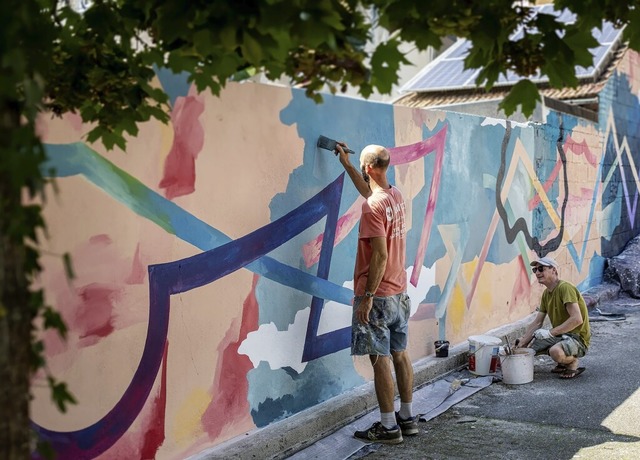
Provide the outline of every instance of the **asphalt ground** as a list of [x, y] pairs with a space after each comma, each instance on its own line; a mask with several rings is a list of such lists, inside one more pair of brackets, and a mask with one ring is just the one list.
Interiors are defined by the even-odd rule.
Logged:
[[403, 444], [393, 445], [370, 444], [349, 458], [353, 460], [363, 458], [369, 459], [392, 458], [397, 460], [410, 459], [478, 459], [484, 458], [516, 460], [555, 459], [640, 459], [640, 300], [626, 297], [600, 303], [599, 309], [606, 313], [623, 313], [627, 318], [622, 321], [591, 321], [592, 337], [590, 350], [580, 363], [587, 371], [572, 380], [562, 380], [549, 371], [556, 365], [547, 355], [534, 358], [534, 381], [520, 385], [507, 385], [499, 380], [454, 406], [443, 414], [427, 422], [420, 423], [420, 434], [405, 438]]

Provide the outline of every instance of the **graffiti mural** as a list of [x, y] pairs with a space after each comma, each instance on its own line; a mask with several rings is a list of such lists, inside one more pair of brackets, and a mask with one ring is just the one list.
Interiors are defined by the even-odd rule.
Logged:
[[[283, 419], [369, 381], [372, 377], [367, 363], [349, 355], [353, 268], [362, 200], [333, 154], [315, 147], [319, 134], [346, 141], [357, 153], [370, 142], [387, 146], [391, 154], [390, 179], [406, 196], [408, 293], [412, 301], [409, 351], [415, 361], [433, 353], [433, 341], [440, 339], [462, 344], [468, 337], [519, 319], [533, 311], [541, 291], [529, 270], [529, 260], [549, 253], [560, 263], [561, 275], [585, 289], [600, 282], [605, 259], [617, 253], [637, 234], [639, 102], [638, 55], [629, 52], [601, 95], [600, 124], [550, 111], [545, 124], [524, 124], [456, 113], [422, 110], [327, 95], [318, 106], [298, 90], [255, 84], [231, 84], [218, 98], [196, 92], [182, 75], [158, 74], [158, 81], [170, 95], [172, 110], [170, 124], [148, 123], [127, 143], [127, 152], [109, 151], [82, 141], [88, 130], [74, 115], [38, 122], [50, 159], [43, 170], [54, 178], [57, 189], [45, 209], [49, 232], [42, 281], [48, 302], [60, 311], [69, 327], [68, 341], [43, 333], [50, 369], [67, 383], [80, 404], [61, 415], [50, 402], [40, 374], [34, 378], [33, 426], [63, 458], [182, 458]], [[70, 251], [78, 277], [68, 281], [58, 255]]]

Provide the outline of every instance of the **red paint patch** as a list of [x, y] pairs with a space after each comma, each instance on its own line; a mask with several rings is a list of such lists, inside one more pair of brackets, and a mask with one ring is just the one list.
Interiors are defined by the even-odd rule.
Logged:
[[198, 118], [204, 112], [204, 104], [201, 97], [196, 96], [178, 97], [171, 116], [174, 129], [174, 138], [172, 147], [165, 161], [163, 177], [158, 187], [165, 189], [165, 196], [170, 199], [192, 193], [195, 189], [195, 161], [204, 144], [204, 130]]
[[145, 279], [146, 273], [145, 267], [141, 261], [140, 252], [140, 244], [138, 243], [132, 264], [131, 272], [125, 279], [125, 283], [130, 284], [143, 284]]
[[98, 460], [142, 459], [154, 459], [165, 440], [166, 403], [167, 387], [167, 364], [168, 342], [166, 342], [162, 365], [160, 386], [155, 397], [150, 397], [133, 426], [109, 449], [104, 453], [97, 457]]
[[112, 239], [106, 234], [98, 234], [100, 235], [95, 235], [89, 238], [89, 242], [91, 245], [106, 246], [111, 244], [112, 243]]
[[525, 265], [522, 256], [518, 256], [517, 261], [518, 262], [517, 277], [513, 287], [510, 304], [509, 305], [509, 314], [513, 311], [517, 305], [524, 303], [528, 303], [531, 293], [531, 282], [529, 276], [529, 270]]
[[76, 310], [74, 321], [74, 330], [78, 333], [81, 345], [85, 346], [96, 343], [99, 339], [108, 336], [114, 329], [112, 324], [114, 304], [121, 294], [120, 290], [111, 286], [96, 283], [92, 283], [76, 290], [81, 302]]
[[151, 403], [151, 409], [147, 414], [142, 424], [144, 435], [140, 458], [143, 459], [155, 459], [158, 450], [165, 440], [165, 426], [166, 406], [167, 384], [167, 371], [168, 339], [165, 346], [162, 368], [160, 387], [158, 393]]
[[[221, 433], [224, 427], [242, 422], [254, 424], [249, 418], [250, 410], [248, 399], [248, 384], [246, 374], [254, 367], [246, 355], [237, 354], [240, 345], [250, 332], [258, 329], [258, 304], [255, 294], [255, 289], [260, 276], [254, 275], [251, 291], [244, 303], [242, 318], [239, 330], [235, 330], [237, 322], [234, 322], [227, 332], [224, 339], [219, 348], [222, 355], [217, 367], [211, 392], [215, 397], [204, 413], [201, 420], [204, 429], [209, 435], [211, 440], [215, 440]], [[237, 334], [237, 340], [233, 340]]]

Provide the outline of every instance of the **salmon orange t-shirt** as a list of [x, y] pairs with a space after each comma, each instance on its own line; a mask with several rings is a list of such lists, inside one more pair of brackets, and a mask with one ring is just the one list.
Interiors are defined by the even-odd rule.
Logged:
[[393, 186], [389, 189], [377, 189], [362, 206], [362, 216], [360, 221], [358, 243], [354, 276], [354, 291], [357, 296], [364, 295], [367, 281], [372, 253], [370, 238], [377, 237], [386, 237], [388, 257], [385, 271], [379, 286], [374, 295], [379, 296], [389, 296], [405, 292], [407, 283], [405, 268], [406, 240], [405, 205], [403, 197], [400, 191]]

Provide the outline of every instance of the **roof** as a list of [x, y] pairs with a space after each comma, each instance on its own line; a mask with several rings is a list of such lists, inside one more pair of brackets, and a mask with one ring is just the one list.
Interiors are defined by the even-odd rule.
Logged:
[[[442, 90], [443, 91], [416, 92], [410, 93], [397, 99], [394, 104], [412, 107], [427, 108], [432, 108], [501, 100], [509, 93], [511, 87], [499, 86], [488, 91], [483, 88]], [[612, 74], [627, 50], [626, 44], [620, 44], [612, 53], [607, 65], [595, 80], [583, 80], [574, 88], [563, 88], [559, 89], [550, 87], [547, 83], [541, 83], [537, 85], [542, 96], [561, 101], [572, 101], [596, 98]]]

